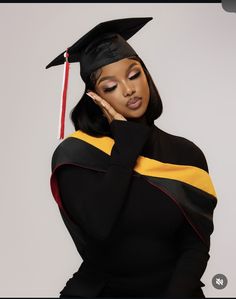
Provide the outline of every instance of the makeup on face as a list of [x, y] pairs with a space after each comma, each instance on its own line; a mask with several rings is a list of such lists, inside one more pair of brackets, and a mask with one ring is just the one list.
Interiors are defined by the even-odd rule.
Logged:
[[[99, 86], [101, 82], [106, 81], [108, 81], [101, 87], [103, 92], [105, 93], [112, 92], [117, 86], [117, 80], [116, 76], [104, 76], [98, 81], [97, 86]], [[126, 71], [125, 77], [129, 76], [128, 77], [128, 79], [133, 80], [134, 80], [140, 76], [141, 74], [140, 65], [135, 62], [130, 64]], [[136, 69], [133, 69], [132, 71], [131, 69], [136, 66]], [[130, 69], [131, 70], [131, 71], [129, 74]]]

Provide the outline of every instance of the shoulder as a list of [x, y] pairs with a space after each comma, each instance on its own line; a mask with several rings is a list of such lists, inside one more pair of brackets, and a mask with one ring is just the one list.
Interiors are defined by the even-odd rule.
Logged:
[[67, 136], [61, 143], [57, 145], [52, 155], [52, 159], [51, 163], [52, 171], [56, 168], [61, 165], [69, 164], [73, 164], [87, 168], [94, 169], [97, 171], [105, 171], [109, 162], [109, 150], [112, 144], [112, 139], [106, 137], [98, 138], [87, 134], [81, 131], [76, 131], [76, 132]]
[[62, 164], [66, 157], [66, 152], [63, 145], [66, 144], [67, 144], [67, 139], [66, 139], [62, 141], [57, 145], [52, 154], [51, 161], [51, 168], [52, 172], [59, 164]]
[[196, 143], [185, 137], [172, 134], [169, 133], [159, 128], [158, 128], [161, 141], [164, 146], [169, 148], [173, 153], [173, 151], [178, 154], [178, 159], [181, 164], [195, 166], [200, 168], [208, 172], [208, 167], [206, 158], [202, 150]]
[[85, 144], [91, 143], [91, 140], [89, 139], [93, 139], [96, 137], [91, 136], [80, 130], [78, 130], [68, 135], [58, 144], [53, 153], [53, 156], [62, 155], [73, 156], [81, 152], [81, 150], [84, 150]]
[[76, 138], [71, 138], [73, 137], [69, 136], [67, 137], [57, 145], [52, 154], [51, 162], [51, 166], [52, 170], [59, 165], [67, 162], [71, 160], [72, 160], [75, 155], [75, 152], [78, 153], [78, 149], [81, 147], [80, 144]]

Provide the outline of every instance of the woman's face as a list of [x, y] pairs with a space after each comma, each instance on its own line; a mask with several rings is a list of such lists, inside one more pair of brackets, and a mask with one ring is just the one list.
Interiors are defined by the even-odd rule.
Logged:
[[[141, 65], [137, 60], [125, 58], [113, 63], [107, 65], [101, 68], [101, 73], [98, 78], [96, 82], [95, 88], [95, 92], [101, 97], [105, 99], [116, 111], [122, 115], [127, 118], [138, 118], [142, 116], [145, 112], [147, 108], [149, 102], [150, 92], [148, 82], [145, 74], [143, 69]], [[130, 101], [139, 99], [134, 103], [132, 105], [128, 104], [129, 99]]]

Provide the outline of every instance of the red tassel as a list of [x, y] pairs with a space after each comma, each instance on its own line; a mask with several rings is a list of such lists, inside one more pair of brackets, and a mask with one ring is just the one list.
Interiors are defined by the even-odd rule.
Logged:
[[67, 59], [65, 59], [64, 68], [63, 85], [61, 99], [60, 119], [59, 132], [59, 139], [63, 139], [64, 137], [65, 118], [66, 109], [67, 91], [68, 87], [69, 69], [70, 65], [68, 59], [69, 55], [68, 52], [68, 48], [63, 56]]

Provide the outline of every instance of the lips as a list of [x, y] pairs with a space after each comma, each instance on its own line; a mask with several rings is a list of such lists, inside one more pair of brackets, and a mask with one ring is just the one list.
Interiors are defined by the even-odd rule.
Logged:
[[140, 97], [135, 97], [131, 98], [127, 103], [127, 107], [128, 106], [132, 104], [134, 104], [142, 98]]

